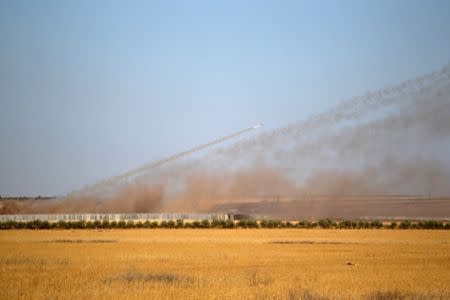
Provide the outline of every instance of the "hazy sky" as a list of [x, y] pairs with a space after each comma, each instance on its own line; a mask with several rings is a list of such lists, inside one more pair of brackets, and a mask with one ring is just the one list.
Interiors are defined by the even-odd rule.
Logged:
[[450, 60], [450, 1], [225, 1], [141, 1], [36, 1], [2, 0], [0, 8], [0, 195], [61, 195], [103, 178], [113, 175], [260, 122], [265, 124], [264, 130], [270, 130], [300, 120], [331, 107], [344, 99], [438, 69]]

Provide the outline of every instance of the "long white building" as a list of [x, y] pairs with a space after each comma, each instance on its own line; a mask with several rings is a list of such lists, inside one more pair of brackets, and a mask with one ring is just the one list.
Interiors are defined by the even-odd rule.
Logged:
[[0, 215], [0, 222], [13, 221], [27, 222], [36, 220], [53, 222], [62, 221], [101, 221], [105, 220], [110, 221], [135, 221], [158, 220], [176, 220], [180, 219], [185, 220], [201, 220], [205, 219], [210, 220], [226, 220], [231, 218], [230, 214], [191, 214], [169, 213], [121, 213], [119, 214], [28, 214], [6, 215]]

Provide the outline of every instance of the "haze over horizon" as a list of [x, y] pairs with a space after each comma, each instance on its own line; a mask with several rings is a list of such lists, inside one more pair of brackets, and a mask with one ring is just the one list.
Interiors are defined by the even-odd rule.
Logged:
[[343, 100], [404, 81], [437, 70], [450, 61], [450, 3], [443, 1], [382, 1], [362, 4], [357, 1], [316, 3], [284, 2], [280, 3], [234, 2], [212, 6], [206, 2], [194, 4], [155, 2], [136, 2], [132, 5], [116, 2], [72, 2], [46, 1], [30, 3], [23, 1], [2, 1], [0, 7], [0, 107], [0, 195], [62, 195], [102, 179], [107, 178], [249, 126], [262, 122], [266, 132], [303, 120], [337, 105]]

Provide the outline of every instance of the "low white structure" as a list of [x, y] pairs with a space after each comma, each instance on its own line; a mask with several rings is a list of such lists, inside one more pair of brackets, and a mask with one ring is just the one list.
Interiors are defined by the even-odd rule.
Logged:
[[120, 213], [118, 214], [28, 214], [6, 215], [0, 215], [0, 222], [15, 221], [25, 222], [38, 220], [51, 222], [62, 221], [101, 221], [105, 220], [110, 221], [135, 221], [158, 220], [176, 220], [180, 219], [187, 220], [187, 219], [194, 220], [201, 220], [205, 219], [210, 220], [225, 220], [230, 219], [230, 215], [226, 214], [191, 214], [169, 213]]

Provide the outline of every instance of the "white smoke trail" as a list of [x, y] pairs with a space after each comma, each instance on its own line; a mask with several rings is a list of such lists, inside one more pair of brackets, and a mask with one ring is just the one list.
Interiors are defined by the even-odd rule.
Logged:
[[79, 193], [85, 195], [94, 194], [103, 192], [109, 188], [113, 188], [118, 186], [122, 183], [133, 179], [142, 174], [167, 163], [171, 162], [194, 153], [215, 145], [237, 137], [262, 126], [260, 123], [251, 127], [243, 129], [223, 137], [214, 140], [205, 144], [200, 145], [186, 151], [181, 152], [168, 157], [158, 161], [146, 164], [122, 174], [102, 181], [93, 185], [87, 187], [81, 190], [73, 193]]

